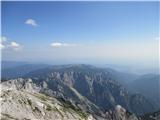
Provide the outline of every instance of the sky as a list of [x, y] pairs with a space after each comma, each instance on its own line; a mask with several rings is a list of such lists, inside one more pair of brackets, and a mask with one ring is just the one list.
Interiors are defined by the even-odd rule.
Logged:
[[83, 63], [90, 64], [117, 64], [140, 65], [154, 67], [158, 66], [159, 61], [158, 57], [159, 45], [159, 2], [81, 2], [43, 2], [17, 2], [7, 2], [2, 2], [1, 7], [1, 16], [2, 14], [1, 22], [2, 30], [0, 47], [2, 51], [2, 60], [17, 61], [21, 61], [38, 62], [58, 64]]

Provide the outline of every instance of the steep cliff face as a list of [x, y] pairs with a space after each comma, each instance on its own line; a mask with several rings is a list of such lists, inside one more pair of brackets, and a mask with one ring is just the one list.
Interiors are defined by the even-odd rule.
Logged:
[[105, 111], [106, 110], [113, 108], [118, 104], [122, 105], [124, 107], [129, 109], [128, 102], [129, 97], [127, 91], [124, 87], [121, 86], [118, 82], [114, 80], [114, 78], [110, 72], [102, 69], [96, 68], [91, 66], [81, 65], [76, 65], [78, 66], [74, 66], [58, 67], [48, 68], [41, 70], [35, 71], [31, 73], [26, 75], [27, 77], [31, 77], [35, 83], [40, 85], [44, 85], [51, 90], [56, 92], [57, 95], [60, 95], [68, 97], [75, 100], [77, 99], [73, 92], [73, 88], [75, 90], [90, 101], [100, 108]]
[[121, 106], [119, 105], [117, 105], [113, 111], [109, 110], [111, 111], [106, 112], [106, 118], [109, 120], [138, 120], [138, 118], [134, 115], [132, 114]]
[[122, 120], [120, 119], [127, 120], [137, 120], [137, 118], [132, 114], [128, 112], [122, 107], [119, 105], [116, 106], [114, 110], [110, 110], [105, 113], [104, 112], [102, 117], [98, 114], [92, 114], [92, 110], [90, 113], [83, 110], [82, 106], [86, 106], [85, 104], [77, 105], [69, 101], [67, 101], [63, 98], [60, 98], [50, 97], [43, 94], [39, 93], [40, 92], [42, 88], [33, 83], [31, 79], [22, 79], [18, 78], [20, 79], [11, 80], [3, 82], [0, 84], [1, 90], [1, 115], [2, 119], [12, 120], [16, 119], [21, 120], [69, 120]]
[[[119, 83], [116, 79], [115, 75], [114, 75], [112, 70], [108, 69], [97, 68], [92, 66], [86, 65], [70, 65], [66, 66], [55, 66], [39, 70], [34, 71], [30, 73], [25, 76], [33, 79], [33, 82], [39, 85], [43, 88], [43, 92], [52, 96], [56, 96], [71, 100], [71, 101], [75, 101], [80, 104], [84, 103], [88, 104], [89, 109], [93, 111], [93, 113], [97, 113], [97, 111], [101, 110], [104, 112], [108, 110], [113, 109], [117, 106], [115, 105], [120, 105], [131, 112], [133, 112], [132, 107], [137, 112], [135, 113], [139, 115], [138, 110], [143, 112], [139, 113], [142, 114], [148, 112], [148, 111], [153, 109], [152, 104], [145, 100], [147, 99], [142, 99], [145, 97], [138, 97], [143, 101], [138, 107], [134, 108], [131, 103], [139, 103], [138, 99], [132, 99], [134, 96], [128, 93], [128, 90]], [[144, 106], [148, 105], [147, 110], [142, 106]], [[86, 107], [86, 111], [88, 110]]]
[[[10, 113], [14, 109], [6, 109], [12, 106], [16, 108], [16, 112], [12, 114], [13, 116], [21, 110], [17, 108], [25, 109], [22, 113], [26, 112], [28, 108], [27, 106], [32, 103], [33, 106], [30, 105], [30, 111], [28, 114], [31, 112], [35, 118], [41, 117], [37, 119], [52, 119], [46, 116], [51, 116], [56, 117], [54, 115], [55, 111], [53, 109], [57, 110], [51, 101], [55, 101], [59, 103], [60, 107], [67, 110], [66, 113], [64, 111], [56, 112], [60, 117], [62, 112], [67, 119], [69, 117], [65, 115], [74, 112], [75, 116], [75, 119], [80, 119], [113, 120], [117, 120], [121, 119], [126, 120], [136, 120], [137, 118], [131, 113], [142, 114], [152, 109], [152, 105], [146, 98], [139, 94], [132, 95], [114, 78], [113, 71], [94, 67], [86, 65], [68, 65], [66, 66], [52, 66], [27, 73], [23, 78], [20, 78], [8, 80], [1, 80], [3, 81], [0, 85], [3, 88], [1, 92], [5, 94], [1, 98], [3, 101], [4, 112], [2, 115], [4, 116]], [[44, 101], [43, 100], [43, 104], [48, 104], [52, 109], [48, 112], [46, 107], [41, 108], [37, 106], [36, 100], [40, 102], [38, 103], [42, 103], [43, 98], [37, 96], [44, 96], [43, 94], [51, 97], [45, 97], [50, 100]], [[40, 112], [41, 116], [33, 113], [37, 112], [37, 108]], [[22, 101], [25, 100], [25, 103], [21, 105], [19, 101]], [[46, 113], [45, 116], [42, 116], [42, 113]], [[63, 118], [57, 117], [58, 120]], [[69, 111], [65, 108], [70, 108]], [[73, 118], [69, 116], [70, 120]], [[33, 98], [32, 100], [28, 99], [29, 98]], [[13, 97], [15, 99], [9, 99]], [[17, 96], [16, 98], [13, 96]], [[83, 117], [85, 118], [78, 118]]]

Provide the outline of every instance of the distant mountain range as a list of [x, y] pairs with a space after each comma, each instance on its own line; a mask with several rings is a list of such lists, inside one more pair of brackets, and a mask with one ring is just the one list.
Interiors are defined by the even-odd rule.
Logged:
[[[139, 81], [144, 80], [151, 82], [145, 82], [145, 84], [150, 84], [152, 88], [150, 88], [158, 91], [159, 85], [158, 87], [154, 87], [155, 83], [151, 84], [152, 82], [149, 80], [151, 77], [153, 81], [159, 80], [159, 75], [152, 75], [152, 77], [148, 76], [142, 77], [144, 76], [139, 76], [129, 73], [124, 73], [116, 71], [112, 69], [106, 68], [100, 68], [89, 65], [80, 64], [76, 65], [56, 65], [58, 66], [35, 64], [23, 64], [23, 65], [6, 68], [2, 68], [2, 84], [5, 86], [11, 85], [9, 88], [15, 88], [19, 90], [26, 88], [25, 90], [35, 91], [39, 94], [44, 94], [58, 100], [67, 101], [77, 108], [81, 110], [85, 113], [88, 113], [93, 116], [94, 119], [106, 119], [112, 120], [111, 118], [114, 118], [113, 120], [120, 120], [120, 118], [115, 118], [113, 116], [117, 116], [113, 111], [116, 111], [118, 105], [121, 106], [120, 110], [125, 111], [123, 117], [125, 118], [123, 120], [134, 120], [138, 119], [132, 113], [138, 115], [142, 115], [153, 112], [160, 109], [158, 105], [158, 100], [159, 95], [158, 93], [152, 94], [152, 98], [148, 96], [140, 90], [138, 88], [138, 85], [145, 88], [143, 89], [148, 89], [144, 83]], [[112, 111], [114, 115], [110, 112], [108, 111]], [[128, 119], [126, 117], [128, 113]], [[21, 77], [22, 79], [17, 79]]]
[[31, 72], [35, 70], [41, 69], [47, 67], [48, 67], [48, 65], [42, 64], [27, 64], [19, 66], [18, 66], [11, 68], [2, 69], [1, 76], [3, 78], [7, 79], [11, 79], [15, 78], [22, 77], [26, 74]]
[[30, 64], [28, 62], [24, 62], [16, 61], [1, 61], [1, 69], [4, 69], [16, 67], [23, 65]]
[[154, 74], [145, 74], [147, 75], [143, 75], [138, 78], [130, 83], [129, 83], [128, 87], [129, 85], [129, 90], [131, 90], [131, 92], [136, 93], [142, 94], [143, 95], [151, 101], [153, 102], [151, 103], [155, 103], [157, 104], [155, 105], [160, 107], [160, 75]]

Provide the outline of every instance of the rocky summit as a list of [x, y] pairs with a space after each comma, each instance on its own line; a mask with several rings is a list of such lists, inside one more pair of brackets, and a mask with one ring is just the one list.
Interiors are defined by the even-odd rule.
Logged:
[[40, 93], [38, 93], [34, 86], [31, 82], [31, 80], [29, 80], [25, 83], [22, 86], [23, 79], [19, 79], [15, 81], [14, 80], [8, 81], [1, 84], [1, 89], [2, 87], [1, 94], [1, 116], [2, 120], [95, 120], [92, 116], [91, 114], [85, 113], [77, 107], [74, 106], [68, 102], [63, 102], [53, 97], [50, 97]]

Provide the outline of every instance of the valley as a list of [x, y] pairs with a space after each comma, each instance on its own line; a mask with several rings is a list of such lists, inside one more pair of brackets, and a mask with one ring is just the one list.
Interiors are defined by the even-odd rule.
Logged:
[[[4, 114], [12, 113], [13, 118], [23, 119], [15, 114], [16, 110], [8, 109], [8, 101], [10, 101], [13, 109], [17, 105], [19, 109], [25, 107], [24, 111], [21, 112], [22, 116], [25, 112], [25, 109], [29, 109], [25, 105], [21, 106], [17, 101], [21, 101], [23, 99], [29, 99], [33, 97], [33, 103], [35, 104], [33, 108], [29, 108], [31, 113], [37, 106], [36, 101], [42, 102], [38, 96], [49, 96], [43, 99], [49, 99], [46, 104], [53, 105], [50, 103], [54, 98], [57, 102], [53, 104], [60, 103], [60, 106], [64, 106], [60, 109], [67, 109], [68, 114], [63, 111], [62, 110], [62, 114], [65, 114], [64, 120], [68, 118], [71, 119], [85, 119], [90, 120], [90, 119], [97, 120], [121, 120], [119, 119], [128, 120], [136, 120], [141, 119], [138, 117], [150, 113], [155, 112], [159, 110], [158, 101], [156, 102], [144, 94], [136, 91], [134, 92], [129, 89], [122, 84], [125, 82], [118, 79], [123, 79], [124, 73], [121, 78], [115, 76], [119, 76], [119, 72], [111, 69], [105, 68], [101, 68], [90, 65], [81, 64], [73, 65], [57, 65], [59, 66], [46, 65], [43, 67], [39, 67], [40, 65], [25, 64], [21, 66], [10, 68], [12, 69], [2, 69], [2, 80], [1, 85], [2, 89], [2, 93], [1, 99], [4, 99], [2, 96], [6, 96], [3, 102], [4, 108], [2, 114], [4, 118]], [[51, 113], [46, 110], [46, 107], [38, 108], [41, 109], [41, 113], [47, 114], [43, 116], [38, 116], [37, 117], [38, 113], [33, 114], [32, 117], [26, 116], [26, 118], [29, 117], [28, 119], [40, 119], [50, 119], [55, 116], [59, 113]], [[32, 68], [22, 72], [24, 74], [15, 74], [17, 73], [21, 73], [24, 68]], [[15, 101], [12, 97], [14, 96], [19, 96]], [[60, 113], [56, 119], [62, 119]], [[71, 111], [70, 111], [65, 107], [70, 107]], [[158, 79], [159, 81], [159, 76], [155, 75]], [[12, 98], [8, 100], [8, 96]], [[75, 113], [78, 111], [80, 114]], [[68, 113], [74, 114], [73, 116]], [[56, 109], [55, 105], [53, 109]], [[17, 108], [17, 112], [19, 111]], [[81, 116], [85, 116], [84, 118]], [[14, 76], [11, 75], [14, 74]]]

